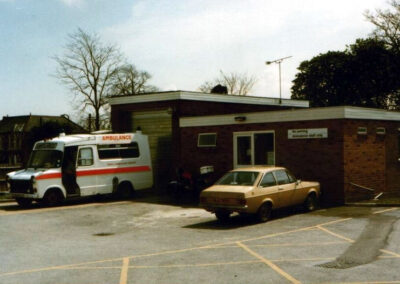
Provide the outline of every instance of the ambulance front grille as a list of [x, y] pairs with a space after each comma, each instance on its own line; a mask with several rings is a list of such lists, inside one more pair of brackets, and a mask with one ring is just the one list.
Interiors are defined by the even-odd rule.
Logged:
[[10, 192], [13, 193], [28, 193], [30, 190], [30, 181], [28, 180], [10, 180], [10, 184], [11, 188]]

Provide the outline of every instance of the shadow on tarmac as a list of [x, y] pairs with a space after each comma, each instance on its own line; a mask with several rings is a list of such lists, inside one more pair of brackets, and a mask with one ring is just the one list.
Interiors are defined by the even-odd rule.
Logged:
[[[252, 226], [261, 224], [263, 223], [258, 222], [255, 216], [249, 214], [243, 215], [245, 214], [241, 215], [234, 213], [227, 221], [223, 222], [216, 219], [211, 221], [203, 222], [195, 224], [185, 226], [182, 228], [196, 229], [219, 230], [225, 230], [236, 229], [236, 228]], [[281, 219], [292, 216], [292, 215], [304, 213], [302, 209], [295, 207], [290, 207], [292, 208], [287, 208], [276, 210], [271, 213], [271, 217], [270, 221], [275, 220]]]
[[[156, 193], [151, 190], [141, 190], [135, 192], [134, 196], [130, 199], [121, 199], [111, 195], [99, 195], [87, 197], [79, 197], [67, 200], [57, 205], [50, 207], [65, 207], [79, 205], [83, 204], [98, 203], [111, 203], [119, 201], [125, 201], [135, 203], [145, 203], [166, 205], [177, 206], [184, 208], [198, 208], [198, 201], [192, 199], [187, 197], [177, 200], [169, 196]], [[43, 208], [48, 208], [49, 206], [39, 202], [34, 202], [30, 205], [26, 207], [22, 207], [17, 204], [15, 200], [8, 200], [5, 202], [0, 202], [0, 210], [11, 212], [14, 211], [29, 210], [33, 210]]]

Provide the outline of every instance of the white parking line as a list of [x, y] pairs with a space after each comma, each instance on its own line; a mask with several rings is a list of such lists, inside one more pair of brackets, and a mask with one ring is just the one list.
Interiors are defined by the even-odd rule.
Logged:
[[92, 203], [73, 205], [69, 205], [53, 207], [34, 208], [28, 209], [24, 209], [12, 211], [7, 211], [7, 210], [0, 207], [0, 216], [5, 216], [23, 214], [29, 214], [47, 212], [63, 210], [67, 210], [91, 207], [98, 206], [102, 206], [119, 204], [123, 204], [132, 203], [132, 201], [118, 201], [116, 202], [96, 203]]

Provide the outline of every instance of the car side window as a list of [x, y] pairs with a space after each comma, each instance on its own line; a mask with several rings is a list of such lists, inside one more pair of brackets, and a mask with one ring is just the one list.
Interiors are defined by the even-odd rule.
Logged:
[[92, 148], [81, 148], [80, 150], [79, 148], [78, 162], [78, 166], [88, 166], [93, 165], [93, 155]]
[[260, 186], [263, 187], [275, 186], [276, 185], [276, 181], [275, 178], [272, 173], [266, 173], [263, 178], [261, 182], [260, 181]]
[[289, 178], [289, 182], [292, 183], [296, 182], [297, 181], [295, 177], [292, 175], [294, 174], [292, 174], [288, 171], [286, 171]]
[[287, 184], [291, 182], [290, 181], [288, 175], [285, 170], [278, 170], [274, 172], [275, 174], [275, 176], [279, 185]]

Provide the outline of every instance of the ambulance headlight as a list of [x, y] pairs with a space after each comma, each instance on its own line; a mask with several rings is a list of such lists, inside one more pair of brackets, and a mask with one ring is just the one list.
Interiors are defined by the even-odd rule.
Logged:
[[29, 188], [30, 193], [36, 193], [37, 191], [36, 184], [36, 180], [34, 176], [31, 176], [30, 183], [30, 190]]
[[6, 185], [7, 191], [10, 191], [11, 189], [11, 184], [10, 179], [8, 175], [6, 175]]

